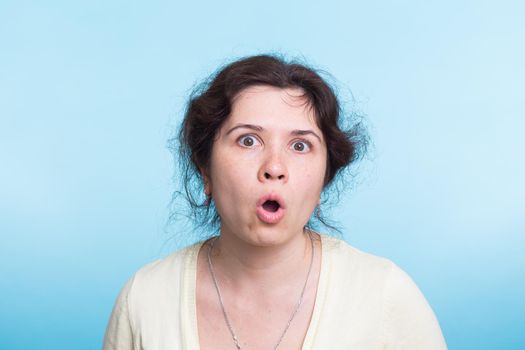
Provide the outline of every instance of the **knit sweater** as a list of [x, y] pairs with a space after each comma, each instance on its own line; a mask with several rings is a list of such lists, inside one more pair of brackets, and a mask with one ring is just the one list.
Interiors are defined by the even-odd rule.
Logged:
[[[336, 238], [321, 235], [322, 251], [321, 269], [313, 314], [302, 346], [302, 350], [323, 349], [363, 349], [402, 350], [419, 349], [431, 350], [447, 348], [435, 315], [420, 291], [408, 275], [389, 260], [363, 252]], [[154, 350], [199, 349], [199, 342], [196, 311], [196, 280], [197, 256], [203, 241], [147, 265], [139, 270], [127, 283], [119, 294], [111, 315], [104, 339], [104, 350]]]

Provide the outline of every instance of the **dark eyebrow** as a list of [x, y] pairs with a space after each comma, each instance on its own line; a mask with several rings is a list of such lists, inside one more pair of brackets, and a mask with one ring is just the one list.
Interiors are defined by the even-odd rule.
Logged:
[[246, 128], [261, 132], [262, 131], [265, 129], [260, 126], [251, 124], [238, 124], [229, 130], [226, 134], [227, 135], [231, 133], [233, 131], [239, 128]]
[[293, 135], [312, 135], [316, 137], [319, 141], [321, 143], [322, 143], [321, 139], [316, 133], [311, 130], [294, 130], [290, 133]]
[[[261, 132], [264, 131], [264, 128], [260, 126], [251, 124], [237, 124], [237, 125], [228, 130], [226, 134], [227, 135], [239, 128], [245, 128]], [[290, 134], [295, 136], [304, 135], [312, 135], [318, 139], [320, 143], [322, 143], [321, 138], [316, 133], [311, 130], [292, 130]]]

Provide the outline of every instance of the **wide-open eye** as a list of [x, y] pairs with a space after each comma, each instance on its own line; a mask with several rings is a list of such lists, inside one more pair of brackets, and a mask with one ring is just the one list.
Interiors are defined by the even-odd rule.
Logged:
[[255, 136], [251, 135], [243, 135], [245, 136], [241, 136], [238, 140], [238, 144], [244, 147], [246, 147], [250, 148], [260, 144], [258, 140]]
[[304, 140], [297, 140], [292, 143], [292, 149], [297, 152], [304, 153], [308, 152], [310, 150], [310, 146], [311, 147], [309, 142]]

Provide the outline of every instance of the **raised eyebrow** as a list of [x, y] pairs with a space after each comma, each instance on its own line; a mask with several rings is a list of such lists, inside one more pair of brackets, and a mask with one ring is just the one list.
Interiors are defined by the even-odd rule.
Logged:
[[[252, 124], [237, 124], [226, 132], [226, 135], [228, 135], [235, 130], [241, 128], [245, 128], [261, 132], [264, 131], [264, 128], [260, 126]], [[319, 135], [317, 135], [314, 131], [310, 130], [294, 130], [290, 132], [290, 134], [296, 136], [308, 135], [312, 135], [318, 139], [321, 144], [323, 142], [322, 141]]]
[[314, 132], [311, 130], [294, 130], [290, 133], [293, 135], [312, 135], [317, 138], [320, 143], [322, 143], [322, 141], [319, 135], [318, 135]]
[[227, 131], [226, 135], [230, 134], [233, 131], [240, 128], [245, 128], [261, 132], [265, 129], [260, 126], [251, 124], [237, 124], [237, 125], [233, 127], [229, 130]]

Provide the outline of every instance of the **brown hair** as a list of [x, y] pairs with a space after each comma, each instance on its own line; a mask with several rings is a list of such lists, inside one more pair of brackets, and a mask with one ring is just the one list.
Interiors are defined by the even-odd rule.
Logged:
[[[318, 126], [322, 132], [327, 146], [327, 164], [323, 192], [329, 187], [340, 172], [364, 153], [367, 141], [366, 134], [359, 123], [355, 123], [347, 130], [341, 130], [340, 106], [334, 91], [316, 71], [302, 64], [292, 62], [288, 63], [283, 59], [273, 55], [259, 55], [244, 58], [229, 64], [221, 69], [207, 81], [194, 90], [190, 97], [178, 137], [178, 152], [183, 192], [175, 192], [184, 196], [191, 209], [191, 217], [199, 225], [217, 224], [220, 220], [211, 200], [204, 197], [202, 170], [206, 175], [209, 169], [212, 148], [216, 134], [231, 112], [234, 98], [243, 90], [254, 85], [265, 85], [280, 88], [300, 88], [303, 92], [303, 96], [314, 112]], [[330, 228], [335, 228], [327, 224], [316, 210], [316, 218]], [[176, 138], [172, 138], [172, 146]]]

